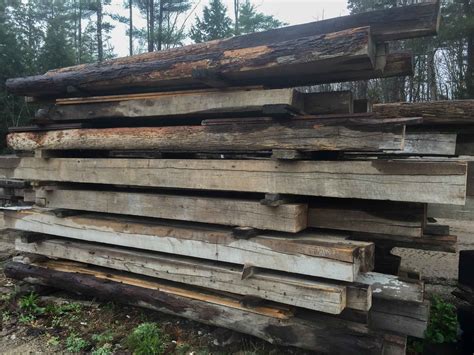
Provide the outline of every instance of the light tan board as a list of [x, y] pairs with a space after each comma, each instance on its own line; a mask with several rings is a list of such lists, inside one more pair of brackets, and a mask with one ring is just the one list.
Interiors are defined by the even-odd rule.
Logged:
[[154, 187], [273, 193], [348, 198], [453, 204], [464, 205], [466, 193], [467, 163], [463, 162], [436, 162], [399, 160], [395, 161], [307, 161], [287, 162], [264, 160], [204, 160], [98, 159], [73, 159], [57, 158], [45, 159], [23, 158], [13, 173], [13, 178], [29, 180], [123, 185]]
[[[346, 286], [333, 284], [312, 279], [307, 279], [275, 272], [256, 269], [249, 278], [242, 279], [242, 268], [232, 264], [216, 263], [170, 255], [136, 251], [127, 249], [80, 242], [69, 242], [65, 240], [48, 240], [35, 243], [22, 243], [19, 237], [16, 242], [16, 250], [46, 256], [52, 258], [65, 259], [134, 273], [197, 286], [245, 295], [255, 296], [268, 300], [337, 315], [346, 307]], [[360, 297], [356, 300], [369, 306], [371, 302], [368, 288], [360, 287], [361, 296], [365, 291], [365, 299]]]
[[312, 276], [344, 281], [354, 281], [360, 270], [367, 271], [373, 266], [373, 243], [347, 241], [344, 237], [328, 233], [305, 233], [287, 238], [266, 234], [246, 240], [234, 238], [230, 230], [225, 228], [197, 226], [189, 224], [141, 222], [133, 219], [123, 219], [80, 216], [60, 218], [48, 213], [33, 211], [14, 212], [5, 211], [4, 218], [6, 228], [58, 236], [73, 239], [100, 243], [199, 258], [214, 261], [219, 261], [243, 265], [247, 265]]
[[110, 213], [188, 221], [236, 226], [252, 227], [257, 229], [272, 230], [287, 232], [299, 232], [307, 227], [307, 206], [303, 204], [286, 204], [276, 207], [262, 206], [259, 201], [227, 198], [218, 198], [141, 193], [76, 190], [61, 190], [47, 191], [39, 190], [37, 194], [37, 202], [48, 208], [70, 209], [86, 211]]

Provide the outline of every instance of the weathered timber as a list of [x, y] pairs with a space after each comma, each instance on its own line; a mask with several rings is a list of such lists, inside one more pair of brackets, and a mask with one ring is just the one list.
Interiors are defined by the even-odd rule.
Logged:
[[444, 218], [470, 221], [474, 220], [474, 197], [470, 196], [467, 196], [465, 205], [457, 205], [435, 204], [429, 204], [427, 212], [428, 217], [439, 218]]
[[423, 117], [423, 125], [466, 124], [474, 124], [474, 118], [473, 114], [474, 110], [474, 100], [450, 100], [448, 101], [436, 101], [430, 102], [408, 103], [403, 102], [399, 103], [377, 104], [373, 106], [373, 110], [380, 118], [399, 117]]
[[366, 150], [371, 151], [403, 149], [405, 127], [402, 120], [399, 125], [396, 121], [384, 122], [370, 121], [367, 125], [363, 124], [368, 120], [344, 120], [300, 118], [302, 119], [261, 121], [257, 120], [240, 125], [223, 124], [207, 126], [130, 127], [95, 129], [76, 129], [40, 132], [26, 132], [10, 133], [7, 137], [7, 143], [10, 148], [24, 151], [41, 149], [48, 150], [146, 150], [199, 152], [216, 151], [257, 151], [277, 149], [291, 149], [313, 151], [340, 150]]
[[127, 64], [118, 61], [97, 65], [87, 65], [49, 72], [43, 75], [8, 80], [7, 85], [9, 91], [14, 94], [49, 97], [68, 96], [68, 86], [76, 88], [75, 96], [86, 96], [82, 94], [107, 93], [126, 88], [126, 93], [135, 90], [147, 90], [160, 91], [172, 89], [213, 87], [195, 76], [196, 71], [209, 70], [215, 73], [230, 86], [263, 85], [286, 87], [309, 84], [321, 73], [348, 71], [365, 71], [374, 69], [376, 48], [371, 36], [369, 27], [361, 27], [332, 33], [306, 36], [270, 44], [254, 45], [223, 51], [226, 41], [216, 41], [188, 46], [154, 53], [153, 59], [145, 60], [139, 56], [121, 60]]
[[64, 218], [58, 218], [52, 214], [35, 211], [21, 212], [5, 211], [4, 220], [6, 228], [53, 235], [67, 238], [166, 253], [243, 265], [250, 264], [256, 267], [268, 268], [276, 270], [345, 281], [354, 281], [360, 271], [369, 271], [373, 266], [373, 243], [347, 241], [344, 236], [327, 233], [274, 234], [266, 233], [247, 240], [233, 238], [231, 229], [222, 227], [187, 224], [175, 222], [171, 223], [148, 221], [139, 219], [81, 215]]
[[414, 237], [421, 237], [423, 233], [423, 226], [426, 219], [426, 206], [422, 204], [387, 202], [352, 200], [337, 200], [323, 199], [311, 203], [308, 216], [308, 226], [312, 227], [328, 229], [334, 229], [358, 232], [373, 233]]
[[419, 304], [415, 304], [406, 302], [394, 302], [375, 298], [370, 313], [370, 325], [375, 329], [385, 330], [394, 332], [419, 338], [424, 338], [428, 324], [430, 309], [430, 303], [427, 301]]
[[377, 234], [360, 234], [358, 233], [353, 235], [353, 240], [359, 240], [373, 242], [381, 246], [389, 248], [399, 247], [404, 248], [414, 249], [435, 251], [455, 253], [457, 250], [457, 237], [453, 235], [424, 235], [421, 237], [413, 238], [401, 236], [392, 236]]
[[[197, 259], [180, 257], [166, 254], [160, 254], [99, 245], [81, 242], [80, 243], [57, 239], [43, 242], [26, 244], [17, 239], [16, 244], [16, 250], [45, 256], [51, 258], [65, 259], [82, 263], [115, 269], [176, 282], [244, 295], [259, 297], [263, 299], [333, 314], [340, 314], [345, 307], [351, 307], [350, 303], [346, 302], [346, 286], [316, 279], [304, 278], [257, 268], [249, 278], [242, 280], [242, 268], [237, 265], [213, 262]], [[361, 296], [365, 291], [365, 298], [358, 296], [356, 306], [360, 303], [371, 304], [371, 295], [367, 288], [361, 287], [360, 292]]]
[[159, 218], [236, 226], [241, 226], [295, 233], [307, 228], [307, 204], [284, 204], [275, 208], [264, 206], [257, 200], [252, 200], [164, 194], [137, 193], [113, 191], [69, 190], [65, 189], [50, 191], [37, 190], [37, 197], [43, 206], [49, 208], [54, 208], [128, 215]]
[[47, 114], [48, 118], [54, 121], [81, 120], [87, 120], [101, 118], [139, 118], [149, 117], [153, 118], [167, 116], [195, 116], [208, 117], [213, 114], [219, 117], [252, 115], [257, 116], [262, 115], [263, 107], [267, 105], [286, 105], [296, 111], [303, 112], [306, 105], [315, 105], [322, 100], [318, 97], [312, 99], [294, 89], [276, 89], [274, 90], [243, 90], [180, 92], [176, 93], [155, 93], [148, 96], [120, 95], [108, 98], [102, 102], [99, 97], [93, 100], [89, 98], [69, 100], [62, 104], [50, 106]]
[[13, 172], [11, 178], [28, 180], [107, 184], [172, 188], [196, 189], [307, 195], [327, 197], [352, 198], [430, 203], [438, 203], [465, 204], [467, 163], [463, 162], [438, 162], [398, 160], [390, 161], [375, 160], [367, 161], [309, 161], [231, 160], [101, 159], [65, 159], [57, 158], [45, 159], [23, 158]]
[[[188, 46], [181, 48], [106, 61], [106, 66], [112, 70], [109, 72], [102, 69], [105, 64], [95, 65], [83, 65], [49, 72], [43, 76], [39, 76], [34, 79], [15, 79], [7, 81], [7, 87], [10, 92], [20, 95], [45, 96], [63, 96], [68, 94], [67, 87], [71, 85], [80, 89], [88, 91], [103, 89], [112, 89], [112, 71], [120, 72], [128, 66], [134, 65], [142, 70], [136, 70], [134, 76], [154, 62], [160, 67], [172, 66], [170, 68], [186, 69], [190, 63], [185, 61], [192, 57], [198, 65], [188, 67], [211, 68], [220, 73], [224, 71], [209, 59], [224, 57], [227, 61], [248, 54], [254, 54], [245, 49], [250, 47], [257, 48], [259, 53], [265, 54], [269, 48], [273, 50], [279, 46], [283, 48], [287, 47], [289, 55], [293, 57], [295, 50], [286, 43], [307, 37], [346, 30], [357, 27], [370, 26], [376, 40], [383, 42], [389, 40], [403, 39], [436, 34], [439, 24], [439, 2], [435, 1], [406, 7], [389, 9], [342, 17], [243, 36], [239, 36], [224, 40]], [[79, 80], [82, 72], [88, 73], [90, 85], [86, 80]], [[126, 81], [118, 82], [119, 87], [123, 85], [128, 86], [132, 85], [130, 78]], [[102, 76], [103, 86], [98, 85], [96, 78]], [[297, 48], [303, 48], [307, 47], [301, 43]], [[312, 46], [307, 46], [312, 51], [317, 50]], [[299, 55], [303, 51], [296, 50]], [[207, 61], [211, 65], [204, 65]], [[228, 78], [224, 72], [224, 79]]]
[[356, 351], [361, 354], [383, 354], [383, 338], [378, 332], [372, 331], [365, 325], [333, 318], [322, 314], [312, 314], [310, 319], [293, 316], [287, 316], [278, 308], [270, 307], [248, 308], [241, 305], [238, 299], [185, 289], [165, 287], [162, 283], [153, 280], [140, 278], [114, 272], [75, 266], [71, 265], [67, 267], [52, 263], [28, 265], [16, 262], [6, 264], [5, 271], [7, 277], [23, 280], [33, 283], [56, 287], [102, 299], [111, 300], [175, 315], [253, 335], [275, 344], [300, 347], [324, 353], [344, 353]]
[[372, 285], [373, 298], [383, 299], [389, 301], [421, 303], [424, 301], [424, 284], [422, 281], [408, 280], [403, 280], [396, 276], [370, 272], [359, 274], [357, 281], [358, 282]]
[[424, 227], [424, 232], [426, 235], [430, 235], [445, 236], [450, 235], [450, 226], [448, 225], [444, 225], [436, 223], [427, 223]]
[[29, 185], [24, 181], [20, 180], [16, 180], [4, 179], [0, 178], [0, 188], [4, 188], [21, 189], [26, 187]]

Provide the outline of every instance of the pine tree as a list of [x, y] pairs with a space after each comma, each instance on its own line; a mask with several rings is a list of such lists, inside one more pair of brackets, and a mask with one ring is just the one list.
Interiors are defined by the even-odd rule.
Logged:
[[263, 31], [275, 28], [277, 28], [287, 25], [280, 21], [273, 16], [264, 14], [260, 12], [258, 12], [255, 6], [249, 0], [245, 0], [245, 2], [240, 5], [238, 16], [238, 29], [236, 34], [245, 34]]
[[205, 7], [203, 11], [203, 18], [196, 17], [196, 23], [191, 29], [190, 37], [197, 43], [218, 39], [230, 37], [233, 33], [232, 25], [232, 21], [227, 14], [227, 9], [221, 0], [211, 0], [210, 5]]

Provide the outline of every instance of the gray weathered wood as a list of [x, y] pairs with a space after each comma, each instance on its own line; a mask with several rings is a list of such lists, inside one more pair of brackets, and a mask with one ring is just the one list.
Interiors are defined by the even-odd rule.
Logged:
[[428, 204], [428, 217], [439, 218], [444, 218], [460, 220], [465, 220], [470, 221], [474, 220], [474, 197], [468, 195], [465, 205], [457, 206], [459, 205], [434, 204]]
[[373, 243], [346, 241], [346, 237], [328, 233], [308, 233], [283, 235], [262, 234], [257, 237], [246, 240], [237, 239], [232, 236], [232, 231], [227, 228], [163, 222], [155, 223], [133, 219], [116, 218], [100, 216], [73, 216], [66, 218], [59, 218], [49, 213], [34, 211], [13, 212], [7, 211], [3, 214], [6, 228], [52, 235], [67, 238], [146, 250], [180, 255], [243, 265], [247, 264], [270, 269], [344, 281], [354, 281], [360, 271], [368, 271], [373, 265]]
[[44, 207], [129, 215], [208, 223], [236, 226], [244, 226], [267, 230], [272, 230], [295, 233], [307, 228], [307, 204], [283, 204], [276, 208], [263, 206], [259, 201], [229, 198], [213, 198], [209, 197], [163, 194], [139, 193], [111, 191], [73, 190], [60, 189], [50, 192], [39, 190], [37, 195]]
[[333, 92], [305, 93], [303, 97], [304, 103], [304, 112], [308, 114], [350, 114], [354, 112], [353, 105], [353, 97], [351, 91], [337, 91]]
[[403, 302], [396, 302], [379, 299], [374, 299], [372, 308], [370, 312], [370, 325], [375, 329], [385, 330], [394, 332], [419, 338], [424, 338], [426, 329], [428, 325], [430, 309], [430, 304], [428, 301], [418, 304]]
[[423, 233], [423, 228], [426, 218], [426, 208], [424, 204], [418, 204], [354, 200], [320, 200], [311, 203], [308, 215], [308, 225], [311, 227], [344, 230], [358, 232], [373, 233], [402, 236], [417, 237], [421, 237]]
[[[150, 253], [108, 246], [106, 247], [94, 244], [73, 242], [57, 239], [39, 243], [26, 244], [16, 239], [16, 250], [29, 253], [37, 254], [52, 258], [64, 259], [158, 278], [176, 282], [244, 295], [259, 297], [263, 299], [333, 314], [340, 314], [346, 305], [346, 287], [341, 285], [308, 278], [300, 278], [291, 275], [258, 269], [248, 278], [242, 281], [242, 268], [237, 265], [221, 263], [213, 263], [198, 259], [185, 258], [164, 254]], [[371, 294], [366, 292], [365, 299], [357, 299], [367, 304], [372, 301], [366, 299]]]
[[393, 161], [374, 160], [370, 161], [296, 161], [286, 162], [266, 160], [193, 160], [137, 159], [65, 159], [57, 158], [45, 159], [23, 158], [13, 173], [13, 178], [29, 180], [126, 185], [172, 188], [242, 191], [247, 192], [275, 193], [331, 197], [435, 203], [465, 204], [467, 164], [463, 162]]

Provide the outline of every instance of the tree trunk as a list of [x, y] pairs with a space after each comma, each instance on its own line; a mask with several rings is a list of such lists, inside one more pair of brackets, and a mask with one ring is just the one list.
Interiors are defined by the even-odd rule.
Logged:
[[162, 50], [163, 40], [163, 8], [164, 8], [163, 4], [163, 0], [160, 0], [159, 6], [159, 10], [158, 27], [159, 25], [158, 34], [158, 50], [160, 51]]
[[[471, 99], [474, 98], [474, 29], [471, 25], [468, 30], [467, 37], [467, 58], [466, 81], [466, 96]], [[474, 15], [474, 12], [470, 3], [470, 0], [463, 0], [463, 6], [465, 15], [468, 19], [472, 19]]]
[[98, 56], [98, 61], [101, 62], [103, 61], [103, 48], [102, 27], [103, 13], [102, 4], [102, 0], [97, 1], [97, 36]]
[[234, 35], [240, 35], [239, 20], [240, 0], [234, 0], [234, 8], [235, 26]]
[[149, 37], [148, 48], [148, 52], [153, 52], [155, 47], [154, 43], [155, 35], [154, 27], [155, 17], [155, 7], [154, 0], [149, 0]]
[[133, 54], [133, 0], [129, 0], [129, 53], [131, 57]]

